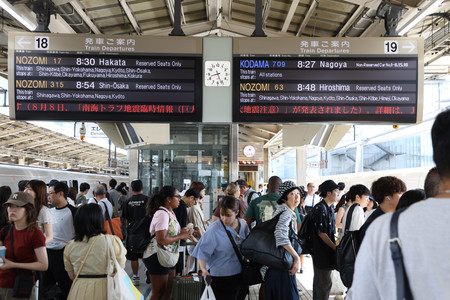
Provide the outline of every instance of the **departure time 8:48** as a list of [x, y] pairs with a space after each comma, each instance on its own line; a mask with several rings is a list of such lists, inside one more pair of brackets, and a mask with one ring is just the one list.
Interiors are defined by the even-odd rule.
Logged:
[[316, 84], [298, 84], [297, 86], [297, 90], [300, 91], [315, 91], [316, 89]]

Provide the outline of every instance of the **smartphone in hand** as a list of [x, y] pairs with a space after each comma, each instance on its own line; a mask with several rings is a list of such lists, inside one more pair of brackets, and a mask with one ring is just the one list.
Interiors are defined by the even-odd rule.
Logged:
[[205, 279], [207, 285], [210, 285], [212, 280], [211, 276], [207, 275]]

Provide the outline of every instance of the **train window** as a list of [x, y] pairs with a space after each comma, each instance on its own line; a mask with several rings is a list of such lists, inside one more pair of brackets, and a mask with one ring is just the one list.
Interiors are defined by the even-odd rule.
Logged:
[[78, 183], [78, 180], [69, 180], [70, 185], [68, 186], [76, 188], [78, 192], [78, 185], [79, 187]]

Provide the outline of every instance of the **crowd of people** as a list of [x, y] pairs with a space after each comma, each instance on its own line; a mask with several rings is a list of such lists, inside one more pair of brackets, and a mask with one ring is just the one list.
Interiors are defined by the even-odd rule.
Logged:
[[[260, 270], [263, 280], [259, 294], [260, 299], [299, 299], [296, 274], [303, 272], [304, 257], [292, 237], [292, 231], [295, 236], [307, 218], [312, 227], [313, 300], [328, 300], [332, 284], [332, 271], [336, 269], [336, 249], [347, 230], [358, 231], [360, 248], [356, 260], [353, 280], [346, 299], [396, 299], [397, 291], [401, 288], [390, 253], [390, 222], [393, 212], [401, 211], [398, 225], [406, 277], [411, 295], [417, 299], [450, 299], [450, 290], [445, 282], [450, 266], [444, 255], [450, 246], [444, 226], [449, 205], [450, 181], [450, 110], [438, 115], [432, 130], [432, 137], [435, 167], [430, 170], [422, 189], [408, 190], [402, 179], [391, 176], [380, 177], [368, 187], [362, 184], [352, 185], [345, 191], [345, 184], [327, 180], [317, 185], [311, 182], [304, 188], [273, 175], [269, 180], [266, 194], [260, 195], [242, 179], [224, 186], [224, 196], [215, 206], [212, 220], [205, 220], [202, 203], [206, 188], [202, 182], [194, 182], [183, 192], [172, 186], [164, 186], [150, 197], [143, 194], [144, 187], [141, 180], [132, 180], [130, 191], [125, 183], [117, 184], [116, 180], [93, 187], [86, 183], [81, 183], [79, 192], [71, 190], [64, 182], [52, 180], [48, 183], [33, 179], [19, 182], [19, 191], [13, 193], [10, 187], [0, 186], [0, 204], [3, 210], [0, 214], [0, 246], [6, 246], [6, 252], [0, 265], [0, 299], [16, 299], [15, 283], [21, 276], [32, 276], [39, 284], [39, 299], [106, 299], [111, 257], [104, 253], [112, 253], [123, 268], [127, 259], [131, 262], [133, 285], [139, 285], [139, 259], [146, 267], [146, 281], [152, 284], [152, 299], [171, 299], [172, 282], [187, 262], [188, 272], [200, 272], [215, 294], [216, 299], [244, 299], [249, 289], [243, 284], [242, 265], [246, 258], [237, 249], [257, 225], [277, 217], [273, 234], [276, 247], [285, 249], [292, 257], [292, 266], [283, 269], [261, 265]], [[127, 227], [144, 218], [151, 220], [148, 230], [152, 239], [144, 251], [135, 251], [127, 245]], [[104, 225], [114, 217], [120, 218], [123, 241], [117, 235], [106, 234]], [[188, 258], [178, 254], [184, 245], [188, 250]], [[93, 198], [86, 197], [92, 187]], [[31, 289], [29, 299], [33, 298], [35, 289]]]

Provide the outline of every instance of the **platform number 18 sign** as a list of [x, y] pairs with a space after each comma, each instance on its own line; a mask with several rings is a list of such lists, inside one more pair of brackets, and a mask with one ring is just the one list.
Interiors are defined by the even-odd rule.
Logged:
[[35, 39], [35, 50], [45, 50], [49, 48], [49, 37], [47, 36], [36, 36]]

